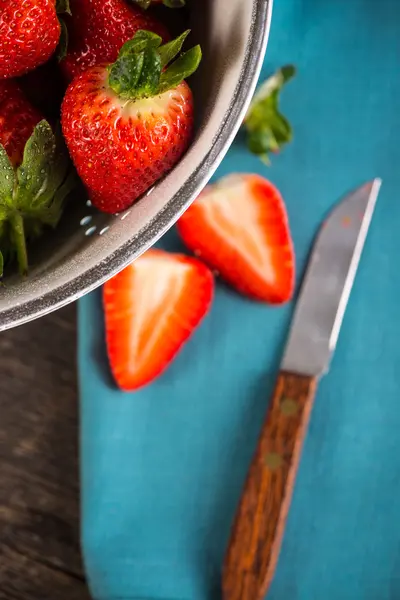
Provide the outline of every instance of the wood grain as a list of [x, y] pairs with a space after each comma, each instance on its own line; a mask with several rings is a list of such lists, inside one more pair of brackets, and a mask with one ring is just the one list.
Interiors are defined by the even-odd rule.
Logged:
[[308, 423], [316, 387], [316, 379], [283, 372], [279, 375], [273, 396], [249, 472], [232, 530], [224, 565], [223, 576], [223, 592], [224, 600], [262, 600], [266, 594], [273, 577], [280, 550], [286, 518], [290, 503], [302, 446]]
[[84, 580], [79, 548], [79, 486], [78, 481], [76, 351], [75, 307], [69, 307], [50, 316], [13, 330], [0, 334], [0, 600], [89, 600]]

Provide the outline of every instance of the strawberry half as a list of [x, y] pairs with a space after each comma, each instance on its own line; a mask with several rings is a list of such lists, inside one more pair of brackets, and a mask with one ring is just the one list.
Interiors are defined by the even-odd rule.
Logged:
[[167, 44], [161, 45], [162, 38], [148, 31], [139, 31], [134, 38], [123, 46], [117, 60], [113, 65], [93, 67], [77, 77], [68, 88], [62, 107], [62, 128], [73, 161], [94, 205], [104, 212], [115, 213], [126, 209], [161, 177], [173, 167], [187, 148], [190, 141], [193, 125], [193, 98], [189, 87], [183, 80], [195, 71], [201, 59], [201, 51], [199, 46], [194, 47], [169, 64], [180, 51], [188, 32]]
[[66, 19], [68, 31], [68, 48], [65, 59], [60, 63], [63, 73], [68, 82], [91, 66], [115, 61], [123, 44], [132, 38], [138, 30], [144, 29], [152, 31], [162, 37], [164, 41], [169, 41], [169, 35], [164, 25], [152, 16], [143, 12], [140, 8], [125, 0], [70, 0], [70, 4], [72, 16]]
[[206, 188], [178, 221], [178, 230], [186, 245], [214, 269], [229, 283], [240, 292], [251, 298], [275, 304], [286, 302], [291, 298], [294, 287], [295, 261], [286, 210], [280, 193], [270, 182], [257, 175], [238, 174], [225, 177], [217, 183]]
[[207, 267], [197, 260], [180, 254], [171, 254], [161, 250], [151, 249], [129, 266], [106, 283], [103, 289], [103, 296], [105, 315], [107, 349], [112, 372], [117, 384], [122, 390], [129, 391], [137, 389], [149, 383], [164, 371], [207, 313], [211, 305], [214, 285], [213, 276]]
[[[60, 35], [63, 29], [57, 14], [69, 12], [68, 0], [18, 0], [0, 0], [0, 79], [20, 76], [45, 63], [55, 51], [60, 40]], [[65, 46], [65, 39], [61, 44]]]

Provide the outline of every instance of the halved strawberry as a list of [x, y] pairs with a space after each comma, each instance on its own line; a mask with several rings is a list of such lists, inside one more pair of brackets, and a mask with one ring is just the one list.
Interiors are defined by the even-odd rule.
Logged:
[[178, 222], [178, 230], [185, 244], [208, 264], [219, 272], [224, 279], [239, 291], [251, 298], [276, 304], [283, 303], [291, 298], [294, 286], [295, 260], [286, 211], [281, 195], [269, 181], [257, 175], [237, 174], [225, 177], [217, 183], [206, 188]]
[[162, 250], [153, 249], [148, 251], [129, 266], [106, 283], [103, 290], [108, 355], [112, 372], [117, 384], [122, 390], [130, 391], [146, 385], [163, 372], [173, 359], [181, 347], [199, 324], [210, 308], [213, 295], [214, 283], [212, 274], [208, 268], [196, 259], [179, 254], [171, 254]]

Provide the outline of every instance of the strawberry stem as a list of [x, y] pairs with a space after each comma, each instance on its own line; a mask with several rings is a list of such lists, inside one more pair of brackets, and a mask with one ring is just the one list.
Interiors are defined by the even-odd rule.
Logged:
[[156, 96], [176, 87], [185, 79], [195, 72], [201, 60], [202, 55], [200, 46], [196, 46], [183, 54], [180, 54], [183, 44], [189, 33], [189, 29], [175, 39], [163, 45], [161, 37], [151, 32], [144, 30], [138, 30], [133, 39], [125, 43], [122, 47], [116, 62], [108, 67], [109, 73], [108, 83], [113, 91], [121, 97], [131, 100]]
[[279, 111], [279, 96], [280, 92], [287, 82], [291, 80], [297, 72], [293, 65], [286, 65], [280, 69], [263, 83], [256, 92], [250, 106], [244, 121], [244, 125], [247, 130], [247, 141], [250, 151], [259, 156], [265, 164], [269, 164], [269, 154], [279, 152], [282, 146], [290, 142], [292, 138], [292, 129], [289, 122]]
[[9, 222], [11, 226], [12, 236], [15, 246], [19, 268], [20, 275], [26, 275], [28, 271], [28, 258], [27, 253], [25, 233], [24, 226], [24, 221], [22, 216], [20, 212], [16, 211], [9, 218]]
[[49, 124], [44, 119], [36, 125], [32, 134], [25, 145], [22, 163], [17, 167], [13, 166], [4, 147], [0, 143], [0, 255], [0, 278], [4, 260], [12, 259], [16, 256], [20, 273], [24, 275], [28, 270], [27, 240], [39, 237], [45, 226], [55, 227], [60, 219], [65, 199], [76, 185], [75, 171], [71, 169], [71, 165], [60, 127], [54, 132]]

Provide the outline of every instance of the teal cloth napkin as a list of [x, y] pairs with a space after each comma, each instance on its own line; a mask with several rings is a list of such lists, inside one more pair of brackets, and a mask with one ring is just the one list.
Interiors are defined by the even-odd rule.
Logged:
[[[268, 169], [248, 153], [239, 137], [216, 176], [235, 171], [260, 172], [276, 182], [287, 203], [297, 255], [298, 273], [302, 273], [314, 234], [326, 211], [347, 191], [377, 175], [383, 178], [383, 186], [329, 375], [321, 381], [303, 453], [277, 571], [268, 598], [272, 600], [396, 600], [400, 599], [400, 198], [400, 3], [395, 0], [276, 0], [264, 76], [286, 63], [295, 62], [299, 74], [283, 93], [283, 109], [293, 124], [296, 139]], [[82, 446], [83, 550], [90, 587], [95, 600], [219, 600], [221, 565], [232, 519], [274, 382], [293, 307], [275, 308], [252, 303], [219, 284], [212, 312], [170, 368], [156, 383], [135, 394], [122, 394], [113, 387], [107, 368], [100, 292], [88, 296], [79, 303], [79, 362], [82, 416]], [[182, 249], [175, 233], [168, 234], [161, 244], [168, 249]]]

